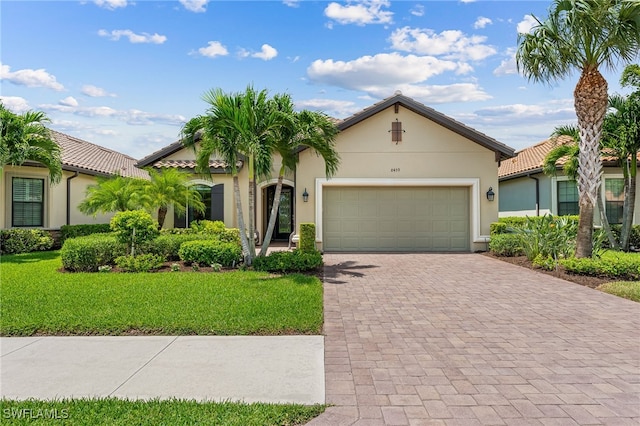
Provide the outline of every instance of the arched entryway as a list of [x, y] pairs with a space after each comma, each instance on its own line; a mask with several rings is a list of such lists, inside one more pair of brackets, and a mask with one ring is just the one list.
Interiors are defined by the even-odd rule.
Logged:
[[[290, 235], [294, 230], [294, 204], [293, 187], [283, 183], [280, 198], [280, 202], [277, 214], [274, 232], [271, 241], [288, 241]], [[267, 200], [263, 205], [263, 226], [262, 235], [265, 235], [268, 226], [276, 190], [276, 185], [270, 185], [263, 188], [263, 200]]]

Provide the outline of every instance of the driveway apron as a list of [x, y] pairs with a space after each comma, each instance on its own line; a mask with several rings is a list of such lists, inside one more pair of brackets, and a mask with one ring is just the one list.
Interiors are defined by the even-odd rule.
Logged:
[[640, 425], [640, 304], [478, 254], [325, 254], [324, 300], [325, 304], [325, 356], [326, 402], [332, 405], [309, 425], [438, 425], [588, 425]]

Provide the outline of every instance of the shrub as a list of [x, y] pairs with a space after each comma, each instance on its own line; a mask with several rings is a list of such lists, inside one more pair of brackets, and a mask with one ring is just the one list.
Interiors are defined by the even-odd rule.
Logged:
[[300, 248], [292, 251], [275, 251], [266, 256], [259, 256], [254, 259], [253, 266], [256, 271], [261, 271], [287, 273], [288, 272], [298, 272], [313, 271], [323, 265], [322, 255], [318, 250], [304, 252]]
[[519, 256], [523, 255], [521, 236], [517, 234], [495, 234], [497, 235], [492, 235], [489, 244], [489, 248], [491, 252], [498, 256], [508, 257]]
[[117, 266], [125, 272], [148, 272], [159, 269], [164, 264], [164, 259], [160, 256], [152, 254], [143, 254], [134, 256], [128, 255], [118, 257], [115, 261]]
[[299, 251], [311, 253], [316, 251], [316, 245], [315, 241], [316, 233], [315, 223], [300, 223], [300, 230]]
[[54, 241], [50, 234], [46, 231], [38, 229], [21, 229], [18, 228], [14, 229], [0, 230], [0, 253], [7, 254], [15, 254], [48, 250], [53, 246]]
[[503, 222], [494, 222], [490, 224], [490, 234], [491, 236], [499, 234], [503, 234], [508, 232], [508, 227], [507, 223]]
[[577, 231], [577, 222], [568, 216], [556, 217], [549, 215], [545, 215], [541, 217], [526, 217], [526, 222], [522, 225], [514, 229], [516, 233], [521, 235], [522, 246], [524, 253], [527, 257], [531, 261], [539, 255], [545, 258], [550, 256], [552, 259], [567, 258], [572, 256], [575, 250], [575, 243]]
[[151, 240], [159, 235], [158, 224], [147, 211], [139, 210], [129, 211], [119, 212], [111, 219], [110, 224], [111, 229], [115, 232], [117, 238], [121, 243], [125, 243], [133, 256], [135, 253], [135, 249], [138, 245]]
[[599, 258], [576, 258], [564, 259], [560, 261], [567, 271], [572, 273], [581, 275], [602, 276], [632, 280], [636, 280], [640, 279], [640, 254], [608, 251]]
[[191, 228], [193, 232], [200, 234], [206, 234], [214, 237], [223, 242], [234, 242], [240, 245], [240, 233], [238, 228], [226, 228], [225, 224], [221, 221], [200, 220], [191, 222]]
[[60, 230], [61, 234], [61, 239], [62, 243], [69, 238], [73, 238], [99, 233], [107, 233], [111, 232], [110, 224], [81, 224], [79, 225], [65, 225], [61, 226]]
[[124, 255], [126, 251], [126, 246], [119, 242], [115, 236], [111, 234], [94, 234], [87, 236], [67, 239], [64, 243], [61, 250], [61, 257], [64, 268], [70, 271], [81, 272], [93, 272], [97, 271], [99, 266], [113, 264], [118, 256]]
[[179, 252], [180, 259], [187, 263], [194, 263], [208, 265], [218, 263], [226, 267], [233, 266], [240, 261], [242, 254], [242, 249], [237, 243], [222, 242], [214, 240], [197, 240], [184, 242], [180, 247]]
[[199, 240], [212, 240], [212, 236], [203, 234], [188, 233], [182, 234], [163, 234], [152, 240], [142, 244], [138, 248], [140, 253], [148, 253], [158, 255], [169, 261], [180, 260], [179, 252], [180, 246], [185, 242]]

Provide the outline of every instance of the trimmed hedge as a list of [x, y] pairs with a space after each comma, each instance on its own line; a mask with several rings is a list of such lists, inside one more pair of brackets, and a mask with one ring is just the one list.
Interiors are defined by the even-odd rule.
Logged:
[[304, 272], [316, 270], [323, 265], [322, 255], [318, 250], [304, 252], [300, 249], [296, 249], [292, 251], [275, 251], [266, 256], [259, 256], [254, 259], [253, 264], [253, 268], [258, 271], [275, 272], [285, 273], [292, 272]]
[[121, 256], [115, 259], [116, 265], [125, 272], [148, 272], [159, 269], [164, 264], [164, 258], [160, 256], [152, 254], [143, 254], [134, 256], [129, 255]]
[[37, 251], [44, 251], [52, 248], [54, 241], [49, 232], [38, 229], [31, 229], [13, 228], [15, 229], [0, 230], [0, 253], [5, 254], [16, 254]]
[[217, 263], [226, 267], [231, 267], [239, 263], [242, 258], [242, 249], [237, 243], [223, 242], [215, 240], [197, 240], [184, 242], [180, 247], [179, 252], [179, 258], [188, 264], [194, 263], [202, 265], [211, 265]]
[[67, 239], [62, 246], [61, 253], [62, 262], [65, 269], [76, 272], [97, 272], [99, 266], [114, 264], [116, 258], [126, 254], [126, 246], [118, 241], [116, 237], [112, 234], [94, 234], [92, 235]]
[[560, 260], [560, 264], [565, 267], [568, 272], [580, 275], [603, 276], [615, 279], [636, 280], [640, 279], [640, 254], [608, 251], [600, 258], [572, 258]]
[[504, 233], [502, 234], [496, 234], [492, 235], [489, 244], [489, 250], [498, 256], [511, 257], [524, 255], [524, 253], [521, 234], [510, 234]]
[[316, 245], [315, 241], [316, 233], [316, 228], [314, 223], [300, 223], [299, 251], [310, 253], [316, 251]]
[[65, 240], [69, 238], [75, 238], [77, 237], [100, 233], [110, 233], [111, 231], [110, 224], [91, 224], [69, 225], [64, 225], [60, 227], [61, 237], [61, 241], [63, 244]]
[[175, 234], [166, 233], [161, 235], [153, 240], [147, 242], [139, 246], [139, 252], [158, 255], [169, 261], [180, 260], [179, 252], [180, 246], [187, 241], [206, 240], [215, 240], [213, 236], [204, 234], [189, 233]]

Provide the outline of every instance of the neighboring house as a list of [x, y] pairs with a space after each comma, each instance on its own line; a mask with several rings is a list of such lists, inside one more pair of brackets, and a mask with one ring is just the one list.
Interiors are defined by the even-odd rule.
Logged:
[[108, 223], [112, 215], [98, 215], [94, 217], [85, 215], [78, 210], [77, 206], [84, 199], [87, 186], [96, 183], [95, 176], [108, 176], [118, 173], [123, 176], [148, 178], [148, 173], [135, 166], [136, 160], [120, 153], [56, 131], [50, 130], [51, 137], [61, 148], [63, 175], [60, 184], [51, 185], [47, 170], [36, 163], [26, 163], [20, 166], [5, 166], [0, 177], [0, 198], [2, 205], [0, 212], [0, 228], [25, 227], [34, 228], [57, 229], [66, 224]]
[[[467, 251], [486, 250], [490, 224], [498, 219], [498, 202], [488, 200], [487, 191], [498, 192], [498, 165], [514, 155], [513, 149], [426, 106], [398, 93], [338, 123], [339, 133], [336, 140], [336, 146], [341, 158], [339, 170], [333, 178], [325, 179], [323, 159], [309, 150], [301, 151], [297, 171], [285, 178], [274, 239], [286, 241], [301, 223], [316, 223], [316, 238], [319, 248], [329, 251]], [[223, 220], [227, 226], [237, 226], [232, 181], [222, 162], [211, 160], [212, 177], [193, 179], [209, 208], [201, 217], [190, 210], [186, 218], [168, 214], [167, 226], [184, 226], [195, 218]], [[173, 167], [192, 172], [195, 166], [195, 154], [177, 142], [137, 162], [139, 167]], [[264, 235], [272, 202], [280, 160], [275, 157], [273, 178], [257, 183], [256, 228], [260, 236]], [[244, 166], [240, 174], [243, 208], [247, 208], [247, 172]]]
[[[549, 139], [517, 152], [515, 157], [502, 162], [499, 169], [499, 217], [516, 216], [539, 216], [550, 213], [556, 215], [579, 215], [577, 183], [564, 175], [562, 169], [565, 159], [558, 161], [557, 176], [546, 176], [542, 171], [545, 156], [558, 144], [572, 143], [570, 137], [561, 137], [556, 141]], [[624, 197], [623, 188], [624, 184], [622, 170], [614, 157], [602, 156], [604, 174], [602, 178], [601, 194], [608, 220], [612, 224], [621, 223]], [[634, 223], [640, 223], [640, 197], [637, 197], [634, 213]], [[600, 224], [600, 214], [597, 209], [594, 218], [595, 224]]]

